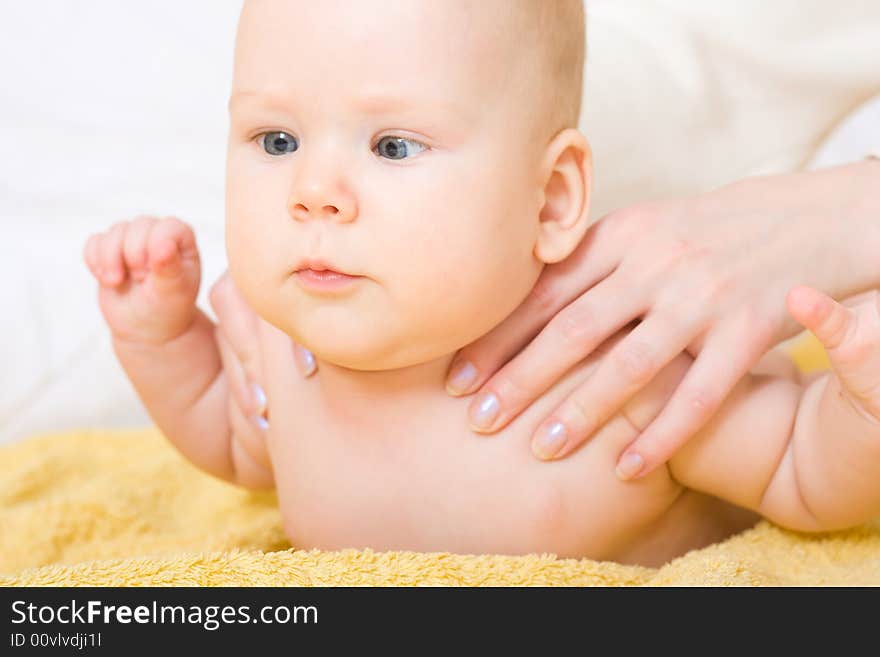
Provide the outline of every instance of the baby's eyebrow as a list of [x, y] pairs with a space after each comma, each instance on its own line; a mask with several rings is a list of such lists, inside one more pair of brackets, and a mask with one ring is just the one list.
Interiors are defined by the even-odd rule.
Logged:
[[[409, 98], [374, 93], [364, 95], [354, 100], [354, 106], [360, 111], [366, 114], [381, 114], [395, 111], [418, 110], [440, 111], [459, 118], [466, 119], [470, 116], [471, 112], [464, 107], [448, 98], [439, 97], [420, 101], [415, 103]], [[245, 89], [232, 92], [230, 97], [228, 107], [230, 111], [241, 101], [248, 101], [285, 111], [292, 105], [292, 101], [277, 93]]]

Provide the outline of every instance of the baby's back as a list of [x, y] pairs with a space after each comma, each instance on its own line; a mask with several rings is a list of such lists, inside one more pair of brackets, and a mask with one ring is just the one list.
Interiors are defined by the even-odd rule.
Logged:
[[658, 413], [690, 361], [683, 355], [569, 458], [551, 462], [537, 461], [528, 445], [538, 425], [594, 368], [598, 352], [575, 367], [559, 383], [503, 430], [490, 436], [475, 435], [464, 423], [470, 398], [450, 398], [439, 385], [435, 394], [415, 400], [406, 417], [374, 406], [370, 417], [356, 423], [342, 419], [321, 401], [314, 379], [300, 380], [282, 392], [271, 372], [265, 376], [272, 402], [269, 442], [284, 525], [293, 545], [300, 548], [342, 549], [347, 547], [434, 552], [517, 554], [548, 553], [569, 557], [658, 565], [686, 551], [714, 542], [755, 523], [756, 515], [678, 485], [664, 466], [636, 481], [620, 482], [613, 471], [620, 453]]

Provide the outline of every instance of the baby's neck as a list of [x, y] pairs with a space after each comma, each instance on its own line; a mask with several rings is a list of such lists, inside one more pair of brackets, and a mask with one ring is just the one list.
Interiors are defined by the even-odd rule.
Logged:
[[396, 416], [401, 417], [417, 412], [422, 402], [437, 398], [439, 394], [445, 395], [445, 381], [447, 371], [455, 354], [451, 353], [436, 359], [415, 365], [391, 370], [366, 371], [349, 369], [318, 359], [314, 385], [321, 401], [332, 417], [345, 423], [372, 425], [372, 421]]

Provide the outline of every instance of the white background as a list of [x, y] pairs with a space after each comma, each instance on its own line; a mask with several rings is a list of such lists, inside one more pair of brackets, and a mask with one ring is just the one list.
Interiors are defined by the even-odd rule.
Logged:
[[74, 2], [32, 0], [3, 3], [0, 17], [0, 187], [0, 307], [2, 330], [0, 349], [0, 443], [36, 432], [75, 427], [138, 425], [150, 421], [113, 356], [108, 333], [96, 303], [96, 284], [81, 259], [87, 235], [142, 213], [179, 216], [194, 225], [205, 262], [200, 305], [207, 309], [207, 286], [225, 269], [223, 247], [223, 180], [227, 121], [225, 104], [231, 78], [232, 46], [240, 2], [209, 0], [130, 2], [86, 0]]

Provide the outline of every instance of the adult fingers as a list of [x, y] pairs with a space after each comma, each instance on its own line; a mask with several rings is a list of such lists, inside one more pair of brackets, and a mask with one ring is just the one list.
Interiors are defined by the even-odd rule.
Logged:
[[622, 292], [637, 289], [616, 271], [561, 311], [527, 347], [489, 380], [471, 404], [469, 410], [471, 427], [477, 431], [491, 433], [503, 427], [558, 380], [576, 363], [583, 359], [615, 331], [645, 310], [643, 295]]
[[299, 385], [298, 379], [301, 375], [298, 367], [290, 357], [292, 342], [289, 335], [275, 326], [258, 317], [258, 332], [261, 348], [262, 367], [265, 374], [267, 385], [278, 390], [290, 389]]
[[576, 298], [611, 274], [620, 260], [622, 252], [622, 240], [618, 239], [619, 232], [615, 225], [603, 219], [590, 227], [574, 253], [563, 261], [546, 266], [527, 297], [506, 319], [486, 334], [460, 350], [450, 365], [446, 382], [447, 392], [455, 397], [475, 391], [536, 336], [552, 317]]
[[259, 416], [265, 406], [265, 394], [263, 386], [262, 367], [259, 350], [259, 337], [257, 327], [257, 316], [241, 297], [227, 271], [213, 285], [209, 294], [209, 301], [219, 321], [218, 329], [242, 373], [242, 384], [234, 389], [234, 393], [246, 414]]
[[[261, 366], [257, 350], [259, 343], [257, 327], [259, 318], [241, 295], [227, 271], [216, 281], [209, 294], [209, 300], [229, 342], [238, 354], [252, 382], [262, 385]], [[310, 351], [290, 340], [296, 366], [302, 376], [309, 377], [317, 370], [316, 360]]]
[[[271, 472], [272, 467], [266, 443], [266, 430], [255, 424], [253, 416], [247, 415], [234, 397], [228, 410], [233, 448], [237, 444], [243, 448], [254, 462]], [[235, 357], [231, 352], [227, 352], [228, 356]]]
[[563, 458], [575, 450], [608, 420], [637, 392], [645, 386], [674, 358], [683, 351], [705, 324], [705, 317], [683, 312], [654, 312], [605, 354], [595, 372], [560, 404], [539, 427], [532, 440], [532, 452], [541, 459]]
[[294, 355], [300, 374], [306, 378], [312, 375], [317, 369], [317, 364], [313, 354], [309, 350], [295, 342], [291, 341], [293, 345]]
[[253, 442], [252, 437], [248, 435], [249, 421], [242, 414], [237, 405], [233, 404], [230, 409], [231, 440], [230, 454], [235, 474], [235, 481], [243, 486], [250, 488], [269, 489], [274, 488], [274, 474], [266, 445]]
[[251, 430], [259, 434], [268, 429], [265, 397], [260, 398], [254, 391], [246, 373], [236, 352], [219, 329], [215, 329], [215, 335], [224, 369], [224, 374], [234, 404], [248, 420]]
[[760, 358], [770, 346], [773, 331], [755, 325], [743, 316], [712, 333], [706, 338], [704, 347], [662, 410], [620, 456], [616, 470], [618, 477], [624, 480], [632, 479], [646, 475], [665, 462], [684, 444], [711, 419], [737, 382]]

